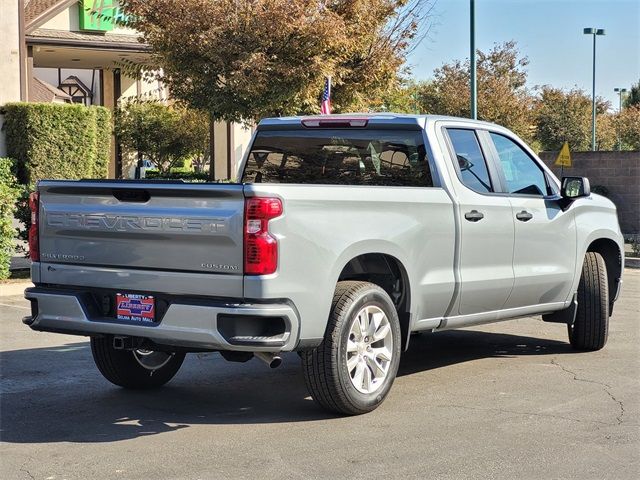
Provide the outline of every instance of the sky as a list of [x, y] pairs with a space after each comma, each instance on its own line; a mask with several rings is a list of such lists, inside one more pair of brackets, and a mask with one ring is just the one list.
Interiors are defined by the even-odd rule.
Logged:
[[[528, 86], [545, 85], [566, 88], [579, 87], [590, 93], [592, 89], [592, 60], [593, 36], [583, 34], [583, 27], [605, 28], [606, 34], [596, 38], [596, 95], [610, 101], [614, 109], [618, 109], [618, 94], [613, 91], [615, 87], [629, 88], [640, 79], [640, 0], [475, 0], [476, 20], [476, 48], [486, 52], [496, 43], [515, 40], [522, 55], [529, 57]], [[435, 69], [456, 59], [469, 58], [469, 0], [436, 0], [432, 19], [434, 23], [427, 38], [407, 58], [415, 79], [424, 80], [431, 78]]]

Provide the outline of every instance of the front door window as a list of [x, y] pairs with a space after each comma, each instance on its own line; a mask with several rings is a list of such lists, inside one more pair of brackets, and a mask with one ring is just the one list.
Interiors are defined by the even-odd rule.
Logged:
[[504, 175], [507, 189], [510, 194], [523, 194], [544, 196], [548, 194], [548, 187], [544, 173], [537, 163], [516, 143], [507, 137], [491, 131], [490, 135], [496, 148]]

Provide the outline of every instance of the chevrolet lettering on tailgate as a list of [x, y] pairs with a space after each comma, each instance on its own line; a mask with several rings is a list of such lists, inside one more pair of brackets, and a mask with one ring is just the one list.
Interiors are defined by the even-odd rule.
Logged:
[[168, 217], [136, 216], [118, 216], [76, 213], [52, 213], [47, 214], [47, 225], [55, 227], [66, 227], [95, 230], [113, 231], [166, 231], [179, 230], [187, 232], [224, 232], [226, 225], [224, 220], [213, 218], [190, 218]]

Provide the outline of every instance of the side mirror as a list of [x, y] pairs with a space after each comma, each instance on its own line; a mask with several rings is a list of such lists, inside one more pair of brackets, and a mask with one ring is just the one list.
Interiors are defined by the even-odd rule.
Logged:
[[457, 160], [459, 165], [460, 170], [463, 171], [469, 170], [473, 165], [467, 158], [463, 156], [458, 154], [457, 156]]
[[582, 197], [588, 197], [591, 193], [589, 179], [585, 177], [563, 177], [562, 180], [561, 195], [563, 199], [572, 200]]

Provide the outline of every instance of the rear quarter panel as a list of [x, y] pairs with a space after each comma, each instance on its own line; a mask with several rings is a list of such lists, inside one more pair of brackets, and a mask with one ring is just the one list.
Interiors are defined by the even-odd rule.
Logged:
[[455, 228], [452, 202], [443, 188], [377, 187], [322, 185], [252, 184], [245, 186], [245, 196], [276, 195], [283, 199], [284, 215], [270, 222], [270, 231], [279, 239], [279, 269], [274, 275], [255, 277], [245, 276], [244, 283], [245, 299], [290, 299], [298, 309], [301, 319], [301, 339], [320, 339], [324, 334], [335, 285], [343, 268], [351, 259], [366, 253], [381, 253], [393, 256], [401, 262], [409, 276], [412, 319], [440, 317], [444, 314], [452, 298], [455, 283], [454, 267]]

